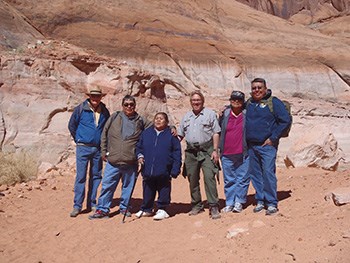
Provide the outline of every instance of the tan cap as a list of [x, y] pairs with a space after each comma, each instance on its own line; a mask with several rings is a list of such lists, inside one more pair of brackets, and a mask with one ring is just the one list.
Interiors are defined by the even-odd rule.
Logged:
[[106, 94], [107, 93], [103, 93], [101, 87], [97, 86], [93, 86], [88, 88], [88, 93], [87, 91], [86, 95], [98, 95], [105, 96]]

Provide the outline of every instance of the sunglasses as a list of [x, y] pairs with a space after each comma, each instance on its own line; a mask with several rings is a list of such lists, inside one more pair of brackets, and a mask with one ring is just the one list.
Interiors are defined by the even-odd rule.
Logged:
[[256, 89], [260, 90], [264, 88], [264, 86], [257, 86], [250, 88], [253, 90], [258, 90]]
[[90, 97], [95, 98], [99, 98], [103, 96], [99, 94], [98, 94], [90, 94]]
[[126, 107], [133, 107], [136, 105], [133, 103], [124, 103], [123, 106]]

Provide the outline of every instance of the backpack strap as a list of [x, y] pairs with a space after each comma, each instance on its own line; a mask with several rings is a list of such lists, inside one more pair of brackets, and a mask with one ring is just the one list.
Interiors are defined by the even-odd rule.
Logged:
[[78, 116], [78, 122], [80, 122], [80, 120], [83, 110], [83, 106], [84, 102], [83, 102], [81, 103], [80, 103], [78, 107], [79, 107]]
[[144, 125], [145, 127], [145, 122], [142, 116], [140, 116], [141, 118], [141, 126], [142, 124], [141, 129], [144, 130], [145, 129]]
[[[263, 103], [267, 105], [271, 113], [274, 114], [273, 105], [273, 96], [271, 96], [267, 99], [261, 100], [260, 103]], [[250, 103], [251, 103], [252, 99], [253, 98], [249, 98], [246, 102], [246, 109]]]
[[271, 113], [274, 115], [273, 99], [275, 97], [271, 96], [267, 99], [266, 100], [262, 100], [268, 107]]
[[116, 118], [119, 114], [120, 112], [121, 111], [117, 111], [115, 112], [110, 116], [111, 120], [109, 124], [108, 130], [109, 129], [112, 123]]

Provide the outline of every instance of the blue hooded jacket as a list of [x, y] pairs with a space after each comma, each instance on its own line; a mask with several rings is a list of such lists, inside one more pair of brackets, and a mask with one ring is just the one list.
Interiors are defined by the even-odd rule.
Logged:
[[246, 139], [249, 144], [263, 144], [268, 138], [272, 141], [274, 145], [278, 145], [281, 136], [284, 130], [286, 130], [290, 125], [292, 120], [285, 106], [282, 101], [275, 97], [272, 97], [273, 113], [271, 111], [268, 106], [264, 101], [268, 99], [272, 94], [272, 93], [269, 89], [268, 92], [264, 98], [260, 102], [256, 102], [251, 98], [250, 102], [246, 106]]
[[88, 98], [82, 104], [77, 106], [74, 110], [69, 121], [68, 128], [76, 144], [80, 143], [93, 146], [100, 148], [101, 136], [102, 131], [105, 124], [110, 115], [108, 110], [105, 105], [101, 102], [100, 104], [101, 108], [101, 112], [98, 124], [96, 127], [94, 119], [94, 114], [92, 110], [88, 104]]
[[136, 147], [136, 155], [138, 156], [143, 155], [144, 159], [144, 165], [142, 173], [143, 177], [154, 177], [159, 176], [166, 177], [170, 177], [176, 178], [180, 173], [181, 164], [182, 160], [181, 153], [181, 147], [179, 139], [171, 134], [170, 128], [168, 127], [162, 132], [157, 135], [154, 126], [152, 126], [144, 130]]

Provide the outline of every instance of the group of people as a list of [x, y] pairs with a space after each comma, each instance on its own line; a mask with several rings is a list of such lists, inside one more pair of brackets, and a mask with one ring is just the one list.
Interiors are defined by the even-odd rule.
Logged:
[[[188, 179], [191, 199], [191, 207], [190, 216], [194, 216], [204, 211], [204, 205], [200, 189], [200, 171], [202, 170], [205, 191], [209, 208], [209, 215], [213, 220], [221, 217], [220, 213], [217, 183], [221, 163], [224, 179], [224, 191], [226, 199], [226, 205], [220, 212], [241, 212], [246, 202], [249, 184], [251, 180], [256, 192], [255, 197], [257, 204], [252, 211], [259, 212], [266, 208], [266, 216], [278, 213], [276, 165], [277, 148], [282, 134], [291, 126], [291, 118], [282, 101], [273, 96], [264, 79], [256, 78], [251, 83], [251, 97], [246, 102], [244, 92], [234, 90], [229, 98], [230, 102], [218, 115], [212, 110], [204, 107], [205, 98], [200, 91], [195, 91], [190, 94], [190, 103], [192, 108], [182, 119], [178, 129], [169, 125], [168, 115], [163, 112], [156, 113], [152, 122], [144, 118], [136, 112], [136, 99], [128, 94], [122, 100], [122, 111], [116, 111], [111, 115], [101, 100], [104, 95], [100, 87], [94, 87], [89, 90], [87, 100], [75, 108], [69, 122], [68, 128], [76, 144], [76, 175], [74, 189], [74, 204], [70, 217], [76, 217], [81, 213], [85, 194], [85, 185], [87, 177], [87, 167], [89, 166], [89, 176], [87, 200], [87, 209], [93, 212], [89, 219], [108, 218], [115, 190], [121, 180], [122, 186], [119, 208], [119, 213], [130, 218], [130, 200], [138, 174], [142, 173], [143, 201], [140, 210], [135, 217], [153, 216], [156, 221], [170, 217], [167, 210], [171, 200], [171, 180], [179, 175], [182, 167], [182, 175]], [[182, 166], [181, 140], [186, 140], [185, 158]], [[102, 180], [102, 187], [100, 195], [97, 202], [97, 189]], [[104, 174], [102, 178], [102, 161], [106, 162]], [[154, 204], [157, 193], [156, 210]]]

